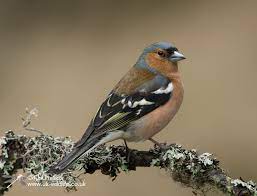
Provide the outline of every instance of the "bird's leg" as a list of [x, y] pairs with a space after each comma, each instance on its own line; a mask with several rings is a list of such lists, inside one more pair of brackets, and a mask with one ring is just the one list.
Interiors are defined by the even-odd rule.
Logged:
[[125, 139], [123, 139], [126, 149], [126, 159], [128, 163], [129, 163], [129, 162], [131, 151], [129, 148]]
[[175, 144], [171, 144], [167, 145], [167, 143], [160, 143], [152, 138], [150, 138], [148, 139], [152, 142], [162, 150], [167, 150], [173, 145]]
[[161, 147], [161, 143], [158, 142], [152, 138], [150, 138], [148, 139], [156, 145], [160, 147]]

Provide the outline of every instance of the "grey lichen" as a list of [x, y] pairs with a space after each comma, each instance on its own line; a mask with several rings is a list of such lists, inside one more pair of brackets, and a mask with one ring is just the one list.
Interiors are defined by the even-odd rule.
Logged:
[[[215, 188], [229, 195], [252, 195], [257, 196], [257, 191], [256, 184], [251, 181], [247, 182], [229, 177], [224, 170], [219, 167], [219, 161], [209, 153], [198, 154], [196, 150], [186, 150], [181, 146], [176, 144], [168, 146], [162, 150], [156, 146], [148, 151], [130, 150], [129, 156], [124, 146], [101, 146], [97, 148], [88, 155], [79, 160], [68, 170], [60, 175], [54, 175], [46, 173], [52, 165], [56, 163], [72, 150], [74, 143], [69, 137], [55, 137], [47, 135], [33, 128], [29, 128], [31, 117], [36, 114], [34, 109], [32, 112], [28, 111], [29, 117], [23, 119], [23, 126], [26, 130], [35, 131], [41, 135], [30, 137], [23, 135], [18, 135], [11, 131], [7, 131], [4, 136], [0, 139], [1, 150], [0, 161], [0, 195], [9, 190], [15, 179], [23, 183], [28, 185], [27, 181], [32, 180], [41, 185], [64, 186], [67, 191], [76, 190], [80, 185], [85, 185], [84, 180], [80, 178], [86, 173], [92, 175], [95, 171], [100, 170], [102, 174], [110, 176], [114, 181], [121, 171], [127, 172], [132, 170], [136, 170], [137, 167], [155, 167], [165, 169], [172, 177], [174, 181], [179, 182], [188, 187], [192, 187], [194, 191], [204, 191], [206, 187], [210, 187]], [[18, 175], [18, 178], [14, 178], [19, 169], [23, 169], [23, 174]]]
[[103, 173], [115, 179], [120, 170], [128, 171], [126, 158], [118, 153], [115, 153], [116, 148], [112, 147], [106, 147], [102, 146], [96, 149], [87, 156], [82, 158], [67, 171], [61, 174], [61, 178], [47, 173], [50, 167], [61, 159], [71, 150], [74, 144], [72, 140], [68, 137], [54, 137], [46, 135], [41, 135], [34, 137], [27, 137], [23, 135], [17, 135], [11, 131], [7, 131], [1, 139], [0, 175], [1, 173], [0, 182], [0, 192], [2, 193], [7, 190], [8, 185], [12, 182], [12, 175], [16, 173], [18, 169], [23, 169], [24, 173], [30, 177], [27, 179], [32, 179], [42, 186], [47, 185], [56, 185], [58, 183], [62, 183], [68, 191], [72, 190], [76, 190], [75, 184], [78, 184], [82, 180], [71, 171], [80, 171], [80, 173], [92, 173], [97, 169], [101, 169]]
[[22, 135], [16, 135], [13, 131], [9, 131], [1, 138], [0, 177], [0, 188], [1, 193], [8, 190], [8, 186], [13, 181], [13, 177], [18, 169], [23, 169], [25, 176], [34, 176], [34, 180], [38, 183], [50, 184], [57, 183], [61, 179], [67, 190], [76, 190], [76, 185], [81, 182], [80, 174], [88, 173], [91, 174], [98, 170], [102, 171], [102, 174], [110, 176], [114, 180], [121, 170], [126, 172], [137, 169], [135, 167], [148, 167], [152, 166], [166, 169], [167, 172], [170, 173], [174, 180], [180, 182], [184, 185], [191, 187], [196, 190], [201, 190], [207, 185], [216, 187], [224, 192], [233, 195], [257, 195], [256, 184], [251, 181], [247, 182], [236, 179], [234, 180], [227, 176], [225, 172], [220, 168], [217, 160], [208, 153], [199, 154], [194, 150], [187, 150], [178, 145], [172, 145], [165, 150], [156, 147], [148, 151], [142, 151], [132, 150], [129, 159], [129, 163], [127, 160], [126, 151], [124, 146], [108, 146], [110, 147], [101, 146], [93, 151], [89, 155], [84, 157], [78, 161], [66, 172], [61, 175], [61, 177], [51, 175], [47, 173], [48, 169], [66, 154], [70, 152], [74, 144], [72, 140], [68, 137], [54, 137], [46, 135], [41, 135], [34, 137], [29, 137]]
[[249, 189], [251, 193], [252, 192], [254, 196], [256, 196], [257, 194], [256, 183], [250, 180], [251, 181], [246, 182], [242, 180], [238, 179], [231, 179], [231, 183], [232, 187], [234, 186], [239, 187], [243, 187], [247, 189], [248, 191]]
[[152, 165], [161, 167], [166, 169], [171, 175], [175, 181], [178, 181], [185, 185], [192, 187], [194, 189], [200, 189], [205, 188], [206, 184], [210, 183], [209, 175], [207, 175], [209, 171], [214, 170], [218, 167], [218, 161], [208, 153], [204, 153], [199, 155], [195, 150], [187, 150], [176, 144], [169, 147], [171, 148], [161, 153], [160, 159], [153, 159]]

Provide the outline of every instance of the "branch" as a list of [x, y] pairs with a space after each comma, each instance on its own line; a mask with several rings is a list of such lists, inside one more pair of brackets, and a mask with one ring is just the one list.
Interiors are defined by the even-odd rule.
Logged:
[[[246, 182], [241, 179], [233, 179], [227, 175], [225, 171], [219, 166], [219, 161], [208, 153], [199, 154], [194, 150], [187, 150], [176, 144], [169, 146], [166, 150], [162, 150], [156, 147], [147, 151], [130, 150], [129, 161], [127, 161], [127, 155], [125, 146], [101, 146], [88, 155], [82, 158], [78, 161], [66, 172], [60, 175], [52, 175], [47, 173], [48, 169], [62, 158], [65, 154], [70, 152], [74, 144], [72, 140], [68, 137], [54, 137], [43, 134], [35, 137], [31, 137], [23, 135], [18, 135], [11, 131], [6, 131], [5, 136], [0, 139], [1, 148], [0, 165], [0, 195], [5, 192], [17, 181], [24, 183], [32, 179], [42, 186], [47, 185], [60, 184], [65, 186], [68, 191], [77, 189], [77, 184], [82, 183], [81, 174], [92, 174], [98, 170], [103, 174], [110, 176], [114, 180], [121, 171], [127, 172], [132, 170], [136, 170], [137, 167], [155, 167], [164, 169], [170, 174], [174, 181], [179, 182], [188, 187], [192, 187], [195, 194], [200, 193], [204, 194], [206, 190], [215, 188], [226, 194], [244, 196], [252, 195], [257, 196], [257, 188], [255, 183], [251, 181]], [[23, 169], [24, 175], [20, 175], [15, 180], [13, 178], [19, 169]]]

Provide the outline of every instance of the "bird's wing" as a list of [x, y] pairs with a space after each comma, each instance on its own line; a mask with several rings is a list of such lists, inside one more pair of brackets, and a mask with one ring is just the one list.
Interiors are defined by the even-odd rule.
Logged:
[[76, 144], [77, 147], [83, 145], [89, 138], [93, 138], [105, 133], [109, 131], [118, 130], [125, 130], [128, 125], [132, 122], [138, 119], [154, 110], [160, 106], [165, 104], [172, 96], [173, 87], [172, 82], [163, 76], [157, 75], [151, 80], [141, 85], [130, 95], [122, 94], [112, 91], [100, 107], [94, 118], [91, 122], [88, 128], [80, 140]]

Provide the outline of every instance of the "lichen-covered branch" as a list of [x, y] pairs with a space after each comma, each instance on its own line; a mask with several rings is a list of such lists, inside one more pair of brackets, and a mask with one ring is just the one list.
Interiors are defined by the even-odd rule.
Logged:
[[[0, 195], [7, 191], [18, 181], [28, 185], [27, 181], [32, 179], [38, 184], [43, 186], [46, 185], [64, 186], [68, 191], [76, 189], [82, 181], [85, 173], [92, 174], [98, 170], [103, 174], [110, 176], [114, 181], [121, 171], [127, 172], [134, 170], [138, 167], [155, 167], [166, 170], [170, 174], [174, 181], [179, 182], [188, 187], [192, 187], [194, 193], [203, 193], [207, 189], [217, 189], [228, 195], [236, 195], [245, 196], [252, 195], [257, 196], [257, 188], [255, 183], [251, 181], [246, 182], [241, 179], [232, 179], [223, 169], [219, 167], [219, 161], [208, 153], [199, 154], [194, 150], [187, 150], [176, 144], [169, 146], [164, 150], [156, 147], [147, 151], [130, 150], [129, 157], [124, 146], [101, 146], [86, 156], [77, 161], [68, 171], [59, 176], [46, 173], [48, 169], [62, 158], [65, 154], [70, 152], [74, 144], [72, 140], [68, 137], [54, 137], [43, 134], [33, 137], [17, 134], [12, 131], [7, 131], [4, 136], [0, 139], [1, 150], [0, 159]], [[23, 119], [23, 125], [26, 130], [34, 131], [41, 133], [43, 132], [29, 127], [30, 121], [36, 110], [27, 111], [28, 117]], [[23, 174], [16, 177], [17, 171], [23, 169]]]
[[[105, 175], [111, 176], [114, 180], [120, 171], [125, 171], [136, 170], [137, 167], [155, 167], [162, 168], [169, 172], [174, 180], [183, 184], [191, 187], [195, 190], [202, 190], [207, 185], [215, 187], [225, 193], [232, 195], [257, 195], [256, 184], [251, 181], [246, 183], [242, 180], [230, 178], [219, 166], [219, 162], [208, 153], [199, 154], [194, 150], [187, 150], [178, 145], [172, 145], [166, 150], [161, 150], [156, 147], [148, 151], [144, 151], [132, 150], [129, 157], [129, 162], [127, 162], [127, 154], [124, 146], [112, 146], [108, 147], [102, 146], [98, 148], [88, 156], [81, 159], [67, 172], [63, 174], [63, 179], [69, 184], [74, 184], [82, 180], [71, 171], [78, 173], [87, 173], [91, 174], [99, 170]], [[16, 135], [13, 131], [8, 131], [1, 139], [0, 175], [0, 190], [1, 194], [8, 190], [8, 185], [10, 185], [17, 170], [23, 169], [27, 176], [32, 175], [36, 176], [45, 175], [50, 166], [56, 162], [69, 152], [74, 143], [67, 137], [54, 137], [46, 135], [41, 135], [34, 137], [29, 137], [22, 135]], [[72, 190], [77, 188], [73, 186], [66, 186], [67, 190]]]

